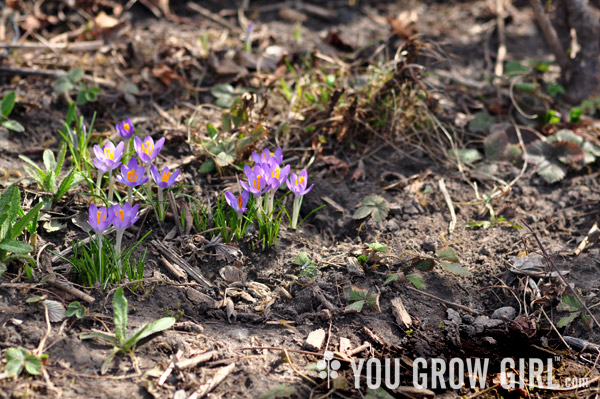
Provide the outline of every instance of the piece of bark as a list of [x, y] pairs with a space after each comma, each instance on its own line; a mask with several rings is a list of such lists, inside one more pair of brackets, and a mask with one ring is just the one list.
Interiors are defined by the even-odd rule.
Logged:
[[305, 346], [308, 350], [319, 351], [323, 345], [326, 335], [325, 329], [318, 329], [311, 332], [306, 339]]
[[348, 339], [344, 337], [340, 337], [339, 344], [339, 351], [343, 353], [347, 353], [351, 350], [352, 346], [351, 341]]
[[391, 300], [392, 312], [396, 320], [396, 323], [401, 326], [404, 326], [404, 328], [409, 328], [412, 324], [412, 319], [405, 307], [400, 297], [397, 297]]
[[171, 263], [168, 260], [161, 256], [160, 259], [163, 264], [168, 271], [175, 277], [180, 280], [184, 280], [186, 279], [186, 275], [184, 271], [178, 266]]
[[205, 396], [210, 392], [228, 376], [232, 372], [235, 367], [235, 363], [232, 363], [227, 366], [220, 368], [212, 378], [211, 380], [206, 383], [201, 385], [188, 399], [196, 399], [201, 398]]

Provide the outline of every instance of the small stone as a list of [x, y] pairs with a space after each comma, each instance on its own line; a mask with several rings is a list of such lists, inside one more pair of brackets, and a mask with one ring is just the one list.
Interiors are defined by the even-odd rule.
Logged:
[[473, 323], [474, 326], [481, 328], [482, 331], [486, 329], [496, 328], [504, 324], [504, 321], [495, 319], [491, 319], [486, 316], [477, 316]]
[[392, 220], [387, 220], [384, 224], [384, 230], [387, 232], [393, 232], [398, 230], [399, 228], [398, 222], [394, 219], [390, 219]]
[[510, 306], [507, 306], [496, 309], [491, 316], [492, 319], [498, 319], [500, 320], [507, 319], [511, 320], [515, 318], [517, 313], [516, 309]]
[[487, 336], [483, 338], [483, 341], [492, 346], [494, 346], [498, 343], [497, 342], [494, 338]]
[[489, 256], [491, 255], [490, 251], [487, 247], [483, 247], [479, 249], [479, 254], [483, 256]]
[[419, 212], [418, 208], [417, 208], [412, 200], [408, 200], [403, 203], [403, 210], [404, 214], [413, 215], [418, 214]]
[[324, 342], [326, 335], [325, 329], [318, 329], [311, 332], [308, 336], [305, 343], [305, 347], [309, 350], [318, 351], [320, 350]]
[[439, 240], [437, 238], [430, 236], [429, 236], [425, 238], [421, 244], [421, 248], [425, 251], [428, 252], [434, 252], [437, 248], [439, 244]]

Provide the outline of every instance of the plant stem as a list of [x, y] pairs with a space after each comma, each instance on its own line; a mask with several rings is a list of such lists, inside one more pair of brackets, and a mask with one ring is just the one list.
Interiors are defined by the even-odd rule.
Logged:
[[124, 231], [124, 229], [117, 229], [116, 240], [114, 248], [115, 248], [115, 255], [117, 259], [117, 263], [119, 267], [120, 273], [120, 278], [122, 275], [122, 264], [120, 254], [121, 256], [121, 249], [122, 239]]
[[256, 213], [258, 221], [262, 221], [263, 205], [262, 197], [261, 196], [257, 196], [256, 199], [257, 209], [257, 213]]
[[148, 164], [147, 167], [148, 180], [147, 182], [148, 200], [151, 201], [152, 199], [152, 178], [150, 168], [150, 164]]
[[161, 222], [164, 221], [164, 216], [163, 201], [164, 203], [163, 194], [163, 188], [159, 186], [158, 189], [158, 215], [159, 219]]
[[238, 240], [241, 239], [241, 230], [243, 221], [242, 217], [243, 217], [242, 213], [237, 213], [238, 223], [236, 231], [236, 235]]
[[98, 269], [100, 272], [101, 274], [104, 269], [102, 265], [102, 234], [99, 232], [96, 233], [98, 241], [99, 261]]
[[109, 171], [109, 187], [108, 200], [111, 204], [113, 200], [114, 184], [114, 177], [112, 171], [113, 170]]
[[96, 184], [97, 195], [100, 196], [101, 190], [101, 185], [103, 174], [103, 173], [99, 171], [98, 174], [98, 176]]
[[292, 220], [291, 221], [290, 228], [292, 229], [296, 229], [300, 210], [303, 197], [304, 196], [295, 196], [293, 204]]
[[128, 200], [129, 204], [133, 206], [132, 197], [132, 192], [133, 188], [129, 186], [128, 189]]

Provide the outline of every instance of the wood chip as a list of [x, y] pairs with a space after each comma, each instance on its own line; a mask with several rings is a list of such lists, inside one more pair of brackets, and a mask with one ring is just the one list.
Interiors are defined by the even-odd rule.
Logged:
[[337, 211], [341, 213], [345, 213], [345, 212], [344, 208], [332, 199], [326, 196], [321, 196], [321, 199]]
[[370, 339], [374, 341], [381, 346], [384, 346], [385, 344], [384, 340], [373, 332], [373, 331], [366, 327], [363, 327], [363, 331], [368, 335]]
[[339, 351], [346, 354], [351, 350], [352, 346], [351, 341], [348, 339], [344, 337], [340, 337], [339, 344]]
[[405, 307], [400, 297], [397, 297], [391, 300], [392, 312], [396, 320], [396, 323], [401, 326], [404, 326], [404, 328], [409, 328], [412, 324], [412, 319]]
[[305, 343], [305, 347], [309, 350], [316, 351], [320, 350], [324, 342], [326, 335], [325, 329], [318, 329], [311, 332], [308, 336]]

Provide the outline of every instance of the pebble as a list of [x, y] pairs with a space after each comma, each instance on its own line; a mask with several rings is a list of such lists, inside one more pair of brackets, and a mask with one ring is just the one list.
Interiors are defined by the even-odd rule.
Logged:
[[425, 238], [421, 244], [421, 247], [424, 251], [429, 252], [434, 252], [437, 248], [440, 243], [440, 242], [437, 238], [430, 236], [429, 236]]
[[486, 316], [477, 316], [472, 324], [476, 327], [482, 327], [483, 329], [487, 329], [496, 328], [504, 324], [504, 321], [495, 319], [491, 319]]
[[510, 306], [504, 306], [506, 307], [502, 307], [495, 310], [492, 315], [492, 319], [497, 319], [502, 320], [506, 318], [507, 319], [511, 320], [515, 318], [517, 313], [516, 309]]

